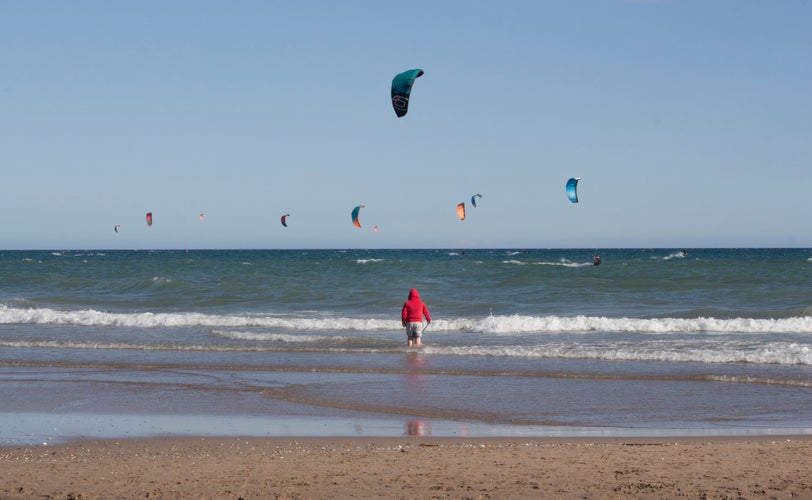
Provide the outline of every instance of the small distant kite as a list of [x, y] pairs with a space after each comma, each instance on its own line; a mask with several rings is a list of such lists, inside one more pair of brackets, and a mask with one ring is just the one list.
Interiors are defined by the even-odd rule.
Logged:
[[567, 181], [566, 188], [566, 192], [569, 199], [572, 203], [578, 203], [577, 188], [578, 182], [580, 179], [580, 177], [574, 177], [576, 178], [571, 178]]
[[287, 227], [286, 219], [290, 216], [290, 214], [286, 214], [280, 217], [282, 218], [280, 219], [281, 223], [284, 227]]
[[460, 220], [464, 220], [465, 218], [465, 206], [464, 201], [463, 203], [459, 203], [456, 208], [457, 214]]
[[374, 229], [374, 232], [378, 232], [379, 229], [377, 225], [375, 225], [373, 229]]
[[353, 224], [356, 228], [361, 228], [359, 217], [360, 210], [366, 206], [364, 205], [360, 205], [358, 206], [357, 206], [352, 210], [351, 217]]
[[152, 212], [148, 212], [146, 215], [146, 220], [148, 227], [151, 227], [153, 223], [153, 217]]
[[205, 218], [205, 217], [204, 213], [200, 213], [199, 216], [199, 220], [203, 221]]
[[482, 195], [478, 193], [471, 197], [471, 203], [476, 209], [477, 205], [476, 202], [476, 198], [482, 198]]
[[412, 87], [416, 79], [424, 74], [423, 69], [413, 69], [397, 74], [393, 79], [391, 89], [391, 95], [392, 105], [398, 117], [402, 117], [406, 115], [408, 111], [409, 100]]
[[121, 226], [122, 225], [118, 224], [116, 226], [115, 224], [114, 230], [117, 234], [118, 233]]

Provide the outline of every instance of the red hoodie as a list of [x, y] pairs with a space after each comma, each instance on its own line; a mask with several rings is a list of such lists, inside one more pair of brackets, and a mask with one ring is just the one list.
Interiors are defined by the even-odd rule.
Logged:
[[409, 293], [408, 300], [404, 303], [402, 311], [402, 321], [404, 324], [408, 322], [422, 322], [424, 314], [428, 324], [431, 320], [428, 308], [420, 298], [418, 292], [415, 288], [412, 288]]

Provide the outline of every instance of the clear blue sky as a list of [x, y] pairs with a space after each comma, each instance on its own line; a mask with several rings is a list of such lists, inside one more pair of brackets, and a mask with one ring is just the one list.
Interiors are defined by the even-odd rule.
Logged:
[[[436, 1], [68, 1], [1, 0], [0, 11], [0, 248], [108, 249], [173, 248], [649, 247], [812, 246], [812, 1]], [[414, 87], [408, 116], [396, 118], [388, 94], [394, 74], [414, 67], [426, 71]], [[484, 195], [465, 221], [457, 220], [454, 207], [477, 193]], [[570, 176], [581, 176], [578, 205], [568, 202], [563, 187]], [[363, 202], [362, 230], [351, 226], [350, 210]], [[143, 216], [152, 210], [156, 223], [148, 229]], [[285, 212], [291, 214], [287, 229], [278, 220]]]

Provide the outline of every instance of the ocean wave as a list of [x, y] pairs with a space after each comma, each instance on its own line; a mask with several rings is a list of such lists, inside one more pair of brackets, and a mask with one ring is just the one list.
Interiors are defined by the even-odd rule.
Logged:
[[732, 343], [690, 347], [665, 345], [655, 342], [632, 344], [621, 342], [609, 342], [590, 346], [577, 343], [546, 343], [534, 346], [518, 345], [484, 346], [480, 345], [460, 346], [428, 346], [423, 349], [428, 353], [464, 356], [508, 357], [538, 359], [587, 359], [607, 361], [641, 361], [681, 363], [708, 363], [715, 364], [738, 363], [795, 365], [812, 365], [812, 349], [808, 346], [800, 345], [796, 343], [774, 343], [768, 346], [756, 347], [738, 346]]
[[44, 340], [42, 341], [0, 341], [0, 347], [5, 348], [65, 349], [86, 350], [130, 350], [153, 351], [177, 351], [200, 352], [268, 352], [276, 350], [259, 346], [233, 346], [211, 345], [145, 344], [137, 343], [97, 342], [64, 341]]
[[681, 252], [675, 252], [665, 256], [651, 256], [650, 259], [660, 261], [666, 261], [674, 259], [682, 259], [686, 257], [686, 254], [680, 251]]
[[219, 315], [192, 312], [170, 313], [115, 313], [92, 310], [63, 311], [46, 308], [13, 308], [0, 304], [0, 324], [41, 324], [135, 328], [180, 327], [257, 327], [293, 330], [359, 330], [372, 331], [401, 329], [400, 319], [394, 320], [335, 317], [331, 318], [291, 317], [243, 314]]
[[592, 316], [578, 316], [572, 317], [550, 316], [541, 317], [536, 316], [512, 315], [510, 316], [491, 316], [478, 320], [458, 320], [459, 324], [450, 328], [498, 334], [533, 333], [585, 333], [594, 332], [617, 333], [640, 333], [657, 334], [682, 333], [812, 333], [812, 316], [775, 319], [737, 318], [725, 319], [708, 317], [688, 318], [615, 318]]
[[[724, 364], [739, 363], [766, 365], [812, 365], [812, 350], [807, 346], [790, 343], [777, 343], [759, 348], [728, 344], [687, 347], [665, 346], [655, 342], [632, 344], [621, 342], [608, 342], [604, 344], [548, 343], [537, 345], [475, 345], [459, 346], [428, 344], [421, 349], [423, 353], [429, 355], [493, 358], [590, 360], [607, 361]], [[366, 354], [404, 352], [401, 343], [388, 338], [377, 342], [369, 339], [336, 337], [300, 336], [267, 334], [244, 335], [244, 340], [254, 340], [251, 344], [224, 345], [219, 343], [195, 344], [51, 340], [0, 340], [0, 348], [91, 350], [122, 350], [190, 352], [326, 352]], [[735, 375], [717, 375], [713, 381], [749, 383], [775, 383], [812, 387], [812, 382], [807, 378], [776, 378], [774, 382], [762, 378], [749, 376], [745, 379]], [[224, 332], [226, 337], [237, 338], [236, 332]]]
[[531, 264], [549, 266], [556, 266], [576, 268], [581, 267], [593, 266], [594, 264], [592, 261], [588, 262], [573, 262], [562, 257], [559, 261], [548, 261], [530, 262], [513, 259], [503, 260], [501, 264], [517, 265], [521, 266]]
[[344, 339], [347, 337], [333, 336], [307, 335], [300, 335], [284, 334], [264, 332], [257, 332], [233, 330], [213, 330], [213, 334], [227, 339], [255, 341], [289, 343], [306, 343], [329, 342], [336, 342]]
[[358, 264], [364, 264], [372, 262], [380, 262], [385, 260], [386, 259], [378, 258], [372, 258], [362, 259], [360, 258], [356, 260], [357, 265]]
[[581, 262], [581, 263], [569, 261], [568, 259], [563, 259], [563, 257], [560, 261], [556, 262], [546, 262], [544, 261], [536, 263], [539, 265], [556, 266], [571, 267], [573, 268], [594, 266], [594, 262]]
[[[435, 332], [471, 332], [498, 335], [576, 333], [722, 334], [812, 333], [812, 315], [774, 319], [738, 318], [725, 319], [709, 317], [685, 318], [615, 318], [595, 316], [530, 316], [522, 315], [492, 316], [481, 318], [434, 319], [429, 328]], [[103, 312], [90, 309], [70, 311], [64, 311], [47, 308], [23, 308], [0, 305], [0, 324], [41, 324], [135, 328], [180, 327], [243, 328], [256, 327], [286, 330], [334, 331], [393, 331], [402, 329], [399, 318], [374, 318], [278, 316], [255, 314], [208, 314], [195, 312], [157, 313], [148, 312], [126, 313]]]

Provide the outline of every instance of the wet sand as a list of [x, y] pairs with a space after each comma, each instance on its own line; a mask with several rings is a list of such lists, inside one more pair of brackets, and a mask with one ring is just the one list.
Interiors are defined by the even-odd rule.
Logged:
[[514, 438], [166, 438], [78, 442], [59, 446], [0, 447], [0, 498], [243, 498], [674, 498], [812, 498], [812, 436], [765, 437], [620, 439]]

